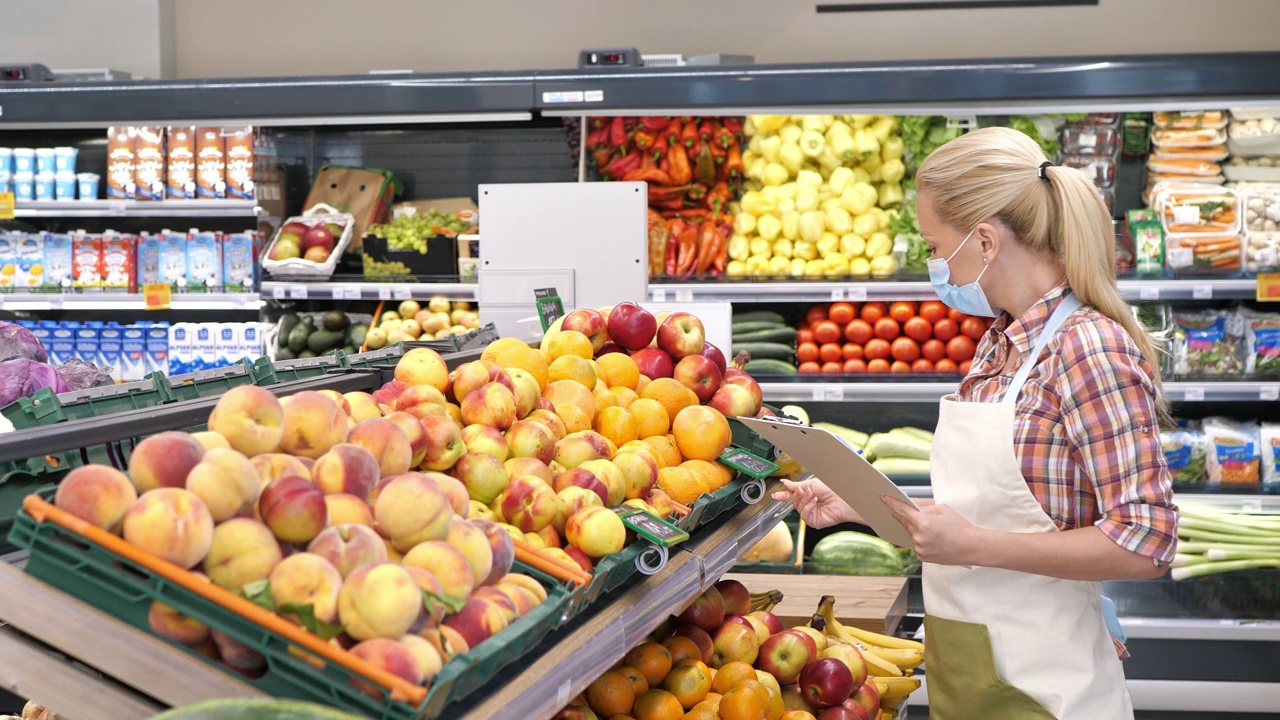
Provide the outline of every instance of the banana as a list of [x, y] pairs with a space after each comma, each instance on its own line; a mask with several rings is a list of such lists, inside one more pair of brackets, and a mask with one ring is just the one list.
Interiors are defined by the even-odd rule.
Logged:
[[831, 596], [825, 596], [821, 599], [819, 610], [833, 627], [842, 629], [858, 641], [872, 647], [880, 647], [890, 649], [915, 650], [923, 651], [924, 645], [916, 641], [873, 632], [851, 626], [843, 626], [834, 617], [834, 606], [835, 598]]
[[782, 601], [783, 597], [782, 591], [774, 590], [770, 590], [750, 594], [750, 605], [752, 611], [770, 611]]
[[888, 678], [874, 677], [874, 681], [882, 703], [888, 703], [893, 704], [905, 698], [921, 686], [920, 678]]
[[546, 601], [547, 597], [547, 591], [537, 580], [529, 576], [517, 573], [509, 573], [502, 578], [500, 582], [506, 582], [515, 586], [524, 588], [528, 590], [537, 598], [539, 603]]
[[903, 671], [898, 666], [882, 657], [866, 646], [858, 642], [850, 641], [843, 637], [837, 636], [829, 636], [828, 644], [842, 644], [849, 645], [859, 650], [860, 653], [867, 665], [869, 675], [876, 677], [899, 677], [903, 675]]
[[908, 650], [872, 647], [871, 650], [878, 656], [892, 663], [904, 671], [913, 670], [924, 663], [924, 650]]
[[861, 652], [872, 675], [884, 677], [899, 677], [923, 663], [923, 647], [916, 649], [902, 649], [878, 647], [864, 641], [854, 632], [854, 628], [842, 624], [834, 617], [834, 596], [824, 596], [819, 606], [819, 613], [814, 616], [822, 619], [827, 634], [835, 637], [841, 642], [852, 645]]

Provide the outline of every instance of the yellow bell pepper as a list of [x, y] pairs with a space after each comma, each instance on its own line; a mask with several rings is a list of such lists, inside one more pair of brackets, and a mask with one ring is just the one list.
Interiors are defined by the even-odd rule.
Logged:
[[870, 261], [870, 271], [873, 277], [885, 277], [892, 276], [897, 270], [897, 262], [890, 256], [884, 256], [875, 258]]
[[728, 214], [737, 216], [736, 215], [742, 212], [741, 207], [741, 203], [738, 201], [734, 201], [729, 203], [728, 209]]
[[759, 146], [759, 154], [769, 162], [777, 162], [779, 151], [782, 145], [782, 139], [777, 135], [771, 135], [760, 139]]
[[769, 274], [769, 258], [762, 256], [751, 256], [746, 263], [748, 274], [754, 277], [763, 277]]
[[880, 169], [882, 181], [886, 183], [896, 184], [901, 182], [905, 174], [906, 170], [905, 165], [901, 159], [892, 159], [894, 160], [884, 161]]
[[829, 277], [841, 277], [849, 274], [851, 264], [849, 258], [840, 254], [836, 253], [824, 257], [823, 261], [826, 268], [825, 276]]
[[895, 116], [881, 116], [869, 127], [879, 143], [884, 143], [893, 135], [898, 132], [899, 125]]
[[840, 201], [843, 208], [856, 217], [865, 214], [873, 204], [874, 200], [870, 200], [856, 185], [845, 190], [841, 196]]
[[845, 119], [855, 130], [863, 128], [874, 122], [876, 116], [872, 115], [850, 115], [845, 117]]
[[801, 122], [801, 127], [805, 130], [812, 130], [824, 133], [834, 120], [834, 115], [803, 115]]
[[748, 235], [753, 233], [756, 227], [757, 221], [756, 216], [746, 212], [742, 212], [735, 216], [733, 228], [734, 232], [738, 235]]
[[816, 159], [819, 166], [824, 176], [828, 176], [837, 168], [841, 166], [843, 162], [829, 146], [825, 146], [822, 151]]
[[848, 187], [852, 186], [854, 179], [854, 171], [847, 167], [841, 167], [832, 171], [827, 183], [834, 195], [837, 196], [841, 195]]
[[793, 256], [793, 245], [792, 241], [785, 238], [778, 238], [773, 242], [771, 250], [774, 257], [781, 257], [789, 259]]
[[744, 168], [752, 165], [755, 161], [761, 157], [759, 154], [750, 150], [745, 150], [742, 154], [742, 159]]
[[870, 183], [869, 173], [860, 167], [853, 168], [854, 178], [854, 184], [862, 183], [866, 184]]
[[853, 232], [858, 235], [867, 238], [879, 231], [880, 225], [878, 218], [869, 211], [855, 217], [853, 227]]
[[825, 263], [820, 259], [814, 259], [807, 262], [805, 268], [805, 277], [822, 277], [825, 273]]
[[817, 241], [823, 234], [825, 227], [824, 223], [825, 219], [825, 215], [822, 211], [813, 210], [800, 214], [799, 226], [800, 237], [804, 240], [813, 243]]
[[883, 230], [888, 228], [891, 217], [889, 211], [874, 205], [869, 212], [876, 217], [879, 229]]
[[794, 257], [798, 257], [807, 261], [819, 258], [816, 243], [812, 242], [802, 241], [796, 243], [794, 250]]
[[746, 147], [743, 151], [744, 161], [745, 163], [746, 153], [749, 152], [758, 155], [760, 152], [761, 137], [757, 136], [752, 136], [748, 142]]
[[758, 180], [762, 178], [768, 165], [767, 161], [762, 156], [753, 160], [750, 165], [743, 165], [748, 178]]
[[867, 158], [860, 163], [860, 167], [870, 175], [873, 180], [877, 175], [883, 164], [878, 154]]
[[837, 119], [831, 125], [826, 134], [827, 144], [841, 161], [846, 162], [855, 160], [857, 156], [853, 133], [848, 124]]
[[905, 200], [905, 194], [900, 184], [886, 182], [880, 186], [879, 197], [878, 203], [880, 207], [884, 208], [897, 206], [902, 204]]
[[790, 120], [790, 116], [784, 115], [756, 115], [749, 118], [754, 127], [755, 131], [760, 134], [767, 134], [776, 132], [786, 124]]
[[824, 183], [818, 190], [818, 199], [820, 204], [825, 203], [838, 196], [833, 194], [829, 185]]
[[777, 190], [779, 199], [793, 199], [797, 196], [800, 186], [796, 181], [789, 181], [779, 186]]
[[823, 234], [816, 245], [819, 255], [824, 258], [832, 254], [838, 253], [839, 247], [839, 238], [833, 233], [828, 232]]
[[878, 191], [870, 182], [862, 182], [855, 185], [855, 190], [864, 196], [869, 204], [870, 208], [873, 208], [878, 199]]
[[771, 254], [772, 244], [770, 239], [762, 235], [749, 240], [749, 250], [750, 256], [762, 255], [767, 257]]
[[758, 217], [774, 212], [776, 208], [776, 201], [771, 199], [761, 192], [748, 192], [743, 195], [741, 201], [743, 212]]
[[815, 130], [805, 130], [802, 134], [799, 143], [800, 148], [806, 157], [817, 157], [822, 151], [825, 146], [825, 139], [822, 133]]
[[850, 257], [857, 257], [865, 255], [866, 242], [864, 238], [854, 233], [849, 233], [842, 236], [839, 241], [839, 248], [841, 253]]
[[772, 215], [765, 215], [758, 218], [756, 230], [759, 236], [756, 240], [751, 240], [751, 254], [759, 254], [756, 243], [758, 241], [763, 242], [763, 247], [767, 249], [771, 241], [777, 237], [782, 228], [782, 223], [778, 218]]
[[798, 143], [803, 132], [802, 128], [796, 122], [790, 122], [778, 130], [778, 132], [784, 144], [789, 143]]
[[836, 207], [832, 211], [825, 214], [824, 221], [826, 229], [837, 235], [842, 235], [851, 231], [853, 226], [853, 216], [846, 210], [842, 207]]
[[750, 255], [750, 242], [746, 236], [740, 234], [736, 234], [730, 237], [727, 246], [727, 254], [730, 259], [742, 261], [747, 259]]
[[797, 195], [795, 200], [796, 210], [803, 213], [813, 210], [818, 206], [818, 195], [814, 188], [807, 187], [803, 187]]
[[727, 263], [726, 270], [726, 274], [730, 277], [744, 277], [747, 273], [747, 264], [742, 260], [731, 260]]
[[886, 233], [880, 232], [876, 232], [867, 239], [866, 254], [870, 258], [877, 258], [886, 256], [891, 254], [893, 246], [893, 241]]
[[784, 142], [779, 152], [778, 163], [789, 173], [788, 177], [795, 176], [799, 172], [803, 165], [805, 156], [797, 142]]
[[789, 178], [791, 174], [786, 167], [777, 163], [768, 163], [765, 168], [761, 179], [766, 186], [777, 186], [786, 182]]
[[822, 176], [818, 173], [811, 170], [804, 169], [798, 172], [796, 179], [796, 184], [802, 188], [809, 188], [815, 190], [822, 186], [823, 182]]
[[769, 260], [769, 274], [777, 276], [781, 275], [785, 275], [789, 272], [791, 264], [789, 258], [774, 256]]
[[869, 260], [864, 257], [857, 257], [850, 260], [850, 275], [857, 277], [866, 277], [870, 275], [870, 265]]
[[782, 216], [781, 228], [782, 236], [794, 241], [799, 237], [800, 212], [795, 211], [791, 211]]
[[[830, 197], [822, 200], [819, 204], [819, 208], [825, 213], [830, 213], [835, 208], [842, 208], [842, 200], [838, 197]], [[820, 193], [820, 198], [823, 196]]]
[[799, 258], [792, 258], [791, 263], [790, 274], [795, 277], [803, 277], [806, 263], [805, 259]]
[[857, 152], [863, 162], [870, 158], [875, 157], [878, 163], [880, 151], [880, 144], [873, 132], [865, 127], [856, 131], [854, 138]]
[[795, 198], [791, 197], [786, 197], [779, 201], [776, 214], [779, 216], [784, 216], [792, 212], [797, 210], [797, 202]]
[[905, 142], [901, 136], [893, 136], [881, 144], [881, 159], [885, 162], [902, 158], [905, 150]]

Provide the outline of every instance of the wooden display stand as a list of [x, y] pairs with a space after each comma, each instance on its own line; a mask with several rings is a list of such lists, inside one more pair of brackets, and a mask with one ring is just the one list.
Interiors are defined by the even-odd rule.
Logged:
[[812, 575], [750, 574], [729, 574], [724, 577], [742, 582], [752, 593], [775, 588], [783, 593], [783, 601], [771, 611], [781, 620], [784, 627], [808, 625], [823, 595], [832, 595], [836, 597], [835, 611], [837, 619], [844, 624], [883, 634], [893, 634], [907, 612], [907, 579], [902, 577], [880, 577]]

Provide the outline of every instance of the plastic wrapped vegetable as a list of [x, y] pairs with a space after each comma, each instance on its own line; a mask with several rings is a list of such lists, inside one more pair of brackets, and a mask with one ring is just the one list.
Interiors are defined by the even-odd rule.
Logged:
[[5, 361], [17, 358], [47, 362], [47, 355], [43, 346], [31, 331], [15, 323], [5, 322], [0, 322], [0, 361]]
[[44, 387], [52, 387], [55, 393], [60, 393], [69, 389], [61, 377], [51, 365], [23, 358], [19, 358], [0, 362], [0, 408], [24, 397], [28, 397]]
[[1261, 460], [1264, 489], [1272, 491], [1280, 490], [1280, 424], [1270, 423], [1264, 423], [1261, 427], [1260, 437], [1261, 441]]
[[1204, 312], [1182, 312], [1175, 317], [1175, 373], [1181, 375], [1227, 376], [1240, 374], [1243, 368], [1242, 358], [1243, 322], [1238, 312], [1230, 311], [1208, 311]]
[[1250, 375], [1269, 376], [1280, 375], [1280, 315], [1268, 313], [1258, 313], [1248, 310], [1243, 310], [1245, 325], [1245, 372]]
[[71, 359], [55, 369], [68, 390], [80, 390], [113, 384], [110, 369], [99, 367], [93, 364], [76, 359]]
[[1207, 478], [1206, 463], [1206, 442], [1204, 434], [1197, 425], [1190, 425], [1173, 430], [1162, 432], [1161, 437], [1164, 455], [1175, 486], [1203, 483]]
[[1260, 468], [1260, 427], [1253, 423], [1242, 423], [1219, 417], [1210, 417], [1203, 422], [1207, 449], [1207, 474], [1210, 485], [1255, 485], [1261, 483]]

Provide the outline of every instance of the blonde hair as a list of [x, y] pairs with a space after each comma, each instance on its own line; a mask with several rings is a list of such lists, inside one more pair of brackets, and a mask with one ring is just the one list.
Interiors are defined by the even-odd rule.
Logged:
[[1117, 288], [1114, 264], [1115, 237], [1111, 216], [1093, 182], [1079, 170], [1058, 166], [1044, 167], [1046, 180], [1040, 178], [1040, 166], [1046, 159], [1039, 145], [1026, 135], [1010, 128], [992, 127], [970, 132], [943, 145], [926, 159], [916, 174], [917, 190], [929, 193], [939, 219], [964, 233], [993, 217], [1005, 225], [1022, 244], [1037, 252], [1053, 255], [1064, 264], [1070, 289], [1082, 301], [1123, 326], [1149, 364], [1161, 417], [1168, 413], [1159, 371], [1159, 355], [1150, 337], [1133, 314]]

